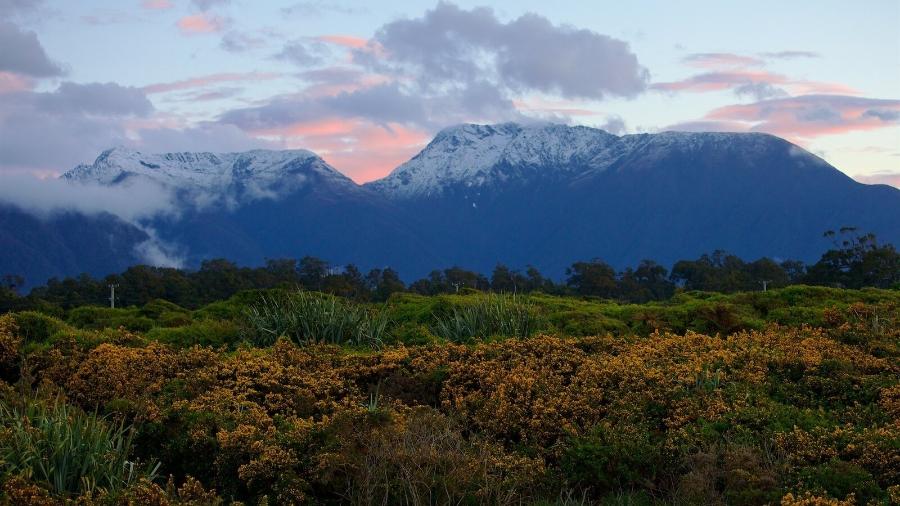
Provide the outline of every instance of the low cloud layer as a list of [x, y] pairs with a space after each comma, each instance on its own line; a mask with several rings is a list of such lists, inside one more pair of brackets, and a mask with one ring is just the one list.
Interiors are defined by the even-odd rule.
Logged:
[[0, 203], [11, 205], [39, 216], [49, 216], [56, 213], [74, 211], [89, 215], [111, 213], [131, 223], [162, 215], [171, 215], [178, 212], [174, 197], [170, 190], [150, 181], [136, 181], [125, 186], [110, 187], [97, 184], [72, 183], [62, 179], [40, 179], [30, 175], [17, 174], [0, 175]]

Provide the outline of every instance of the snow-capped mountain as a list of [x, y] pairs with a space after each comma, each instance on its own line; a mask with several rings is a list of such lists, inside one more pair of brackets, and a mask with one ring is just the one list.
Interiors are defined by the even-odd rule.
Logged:
[[[708, 150], [728, 151], [729, 156], [745, 161], [763, 153], [778, 138], [765, 134], [702, 133], [674, 132], [617, 136], [596, 128], [552, 124], [523, 125], [506, 123], [497, 125], [460, 125], [443, 130], [418, 154], [385, 177], [365, 185], [391, 199], [408, 199], [427, 198], [463, 189], [480, 194], [485, 187], [501, 186], [511, 181], [519, 184], [528, 179], [551, 180], [573, 179], [585, 173], [603, 172], [618, 162], [640, 153], [644, 162], [675, 152], [701, 154]], [[825, 162], [796, 147], [810, 163], [827, 167]]]
[[89, 182], [107, 185], [126, 185], [139, 181], [150, 181], [180, 192], [190, 193], [193, 200], [206, 206], [213, 201], [222, 201], [232, 207], [258, 199], [276, 199], [292, 193], [305, 184], [312, 183], [332, 189], [342, 188], [351, 192], [358, 186], [315, 154], [306, 150], [256, 150], [235, 153], [183, 152], [177, 153], [147, 154], [121, 146], [102, 152], [92, 165], [80, 165], [63, 174], [63, 178], [73, 182]]
[[368, 184], [370, 188], [392, 198], [420, 198], [441, 194], [454, 187], [480, 188], [534, 175], [544, 169], [543, 176], [558, 177], [593, 166], [598, 166], [617, 154], [617, 137], [601, 130], [584, 127], [569, 127], [555, 124], [525, 125], [506, 123], [497, 125], [462, 125], [442, 130], [423, 151], [382, 179]]
[[[560, 278], [572, 261], [599, 258], [621, 268], [648, 258], [667, 264], [721, 248], [750, 260], [763, 256], [813, 261], [832, 244], [822, 239], [822, 231], [851, 225], [877, 234], [881, 241], [900, 244], [900, 191], [889, 186], [858, 184], [820, 158], [780, 138], [764, 134], [671, 132], [617, 136], [598, 129], [555, 124], [462, 125], [443, 130], [421, 152], [381, 180], [359, 186], [308, 150], [148, 154], [122, 148], [104, 151], [93, 164], [78, 166], [62, 176], [69, 181], [127, 187], [146, 180], [173, 190], [175, 212], [132, 226], [110, 216], [95, 219], [68, 217], [39, 226], [20, 210], [0, 208], [0, 246], [8, 246], [0, 257], [0, 272], [23, 272], [32, 283], [44, 282], [47, 275], [79, 274], [83, 269], [98, 275], [119, 269], [122, 259], [141, 257], [139, 246], [150, 238], [174, 247], [189, 267], [207, 258], [224, 257], [242, 264], [260, 264], [267, 258], [317, 256], [341, 264], [352, 262], [363, 268], [393, 266], [408, 280], [425, 275], [432, 269], [456, 265], [487, 272], [500, 262], [517, 268], [532, 264], [548, 275]], [[55, 251], [73, 251], [65, 263]], [[78, 259], [87, 255], [104, 261], [88, 263]], [[104, 257], [98, 248], [119, 253]], [[127, 246], [134, 255], [121, 254]]]

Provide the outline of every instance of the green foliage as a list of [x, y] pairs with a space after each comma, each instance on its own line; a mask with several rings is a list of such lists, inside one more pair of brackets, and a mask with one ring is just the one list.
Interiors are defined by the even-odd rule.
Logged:
[[522, 298], [514, 295], [501, 295], [491, 294], [483, 297], [479, 297], [475, 303], [451, 306], [445, 314], [436, 314], [431, 329], [434, 334], [448, 341], [460, 343], [466, 343], [495, 336], [525, 338], [535, 333], [540, 328], [541, 323], [533, 306]]
[[46, 342], [57, 332], [64, 328], [64, 324], [55, 318], [46, 315], [41, 313], [30, 311], [19, 312], [14, 314], [14, 320], [18, 328], [18, 333], [26, 343], [41, 343]]
[[243, 328], [237, 323], [231, 320], [201, 320], [188, 323], [182, 326], [174, 327], [158, 327], [151, 330], [147, 333], [147, 337], [173, 346], [184, 347], [189, 347], [194, 345], [218, 347], [223, 346], [233, 346], [242, 340]]
[[6, 476], [20, 475], [46, 486], [54, 493], [62, 496], [102, 491], [112, 494], [142, 479], [154, 479], [158, 465], [144, 464], [128, 460], [132, 449], [132, 430], [121, 423], [113, 424], [93, 414], [83, 412], [68, 406], [60, 400], [48, 401], [26, 398], [21, 405], [11, 405], [5, 401], [0, 404], [0, 423], [5, 429], [0, 436], [0, 468]]
[[80, 328], [89, 329], [116, 328], [123, 327], [128, 330], [136, 332], [145, 332], [151, 329], [155, 324], [154, 320], [140, 314], [140, 310], [132, 308], [114, 308], [91, 306], [86, 306], [73, 309], [69, 312], [67, 320], [70, 324]]
[[337, 297], [301, 291], [285, 296], [272, 296], [264, 297], [246, 310], [246, 318], [252, 330], [251, 339], [255, 344], [262, 346], [272, 345], [279, 337], [286, 337], [298, 344], [326, 343], [330, 344], [378, 347], [384, 340], [389, 321], [384, 312], [371, 311], [364, 307], [347, 302]]
[[800, 473], [800, 480], [804, 487], [813, 490], [819, 490], [833, 497], [843, 498], [853, 493], [859, 504], [878, 504], [887, 499], [887, 494], [878, 485], [872, 474], [859, 466], [854, 464], [837, 459], [833, 459], [820, 465], [803, 469]]
[[590, 487], [596, 492], [619, 490], [626, 490], [642, 486], [645, 482], [653, 480], [653, 476], [664, 464], [661, 442], [654, 440], [648, 427], [642, 427], [623, 424], [615, 425], [602, 424], [597, 426], [587, 435], [573, 439], [562, 460], [561, 467], [567, 482], [584, 487]]

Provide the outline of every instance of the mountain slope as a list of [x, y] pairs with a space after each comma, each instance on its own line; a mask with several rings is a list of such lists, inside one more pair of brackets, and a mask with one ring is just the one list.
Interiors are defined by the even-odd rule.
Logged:
[[900, 190], [888, 186], [859, 184], [819, 158], [782, 139], [764, 134], [671, 132], [618, 136], [597, 129], [548, 124], [506, 125], [463, 125], [442, 130], [420, 153], [383, 179], [359, 186], [308, 150], [147, 154], [121, 148], [104, 151], [93, 164], [78, 166], [63, 176], [70, 184], [93, 183], [130, 191], [147, 180], [171, 193], [173, 210], [129, 224], [110, 216], [89, 217], [71, 214], [39, 219], [11, 208], [0, 209], [0, 273], [27, 271], [29, 279], [41, 283], [46, 276], [112, 272], [147, 257], [146, 244], [167, 244], [190, 268], [209, 258], [224, 257], [242, 264], [261, 264], [266, 258], [318, 256], [339, 264], [354, 262], [362, 268], [393, 266], [408, 280], [426, 275], [430, 269], [458, 265], [488, 273], [498, 261], [518, 268], [530, 264], [558, 278], [573, 261], [600, 258], [621, 269], [648, 257], [665, 264], [721, 248], [751, 260], [763, 256], [814, 261], [831, 245], [822, 238], [822, 231], [851, 225], [875, 233], [884, 241], [900, 244]]
[[409, 265], [424, 269], [440, 260], [405, 227], [399, 209], [369, 190], [361, 187], [309, 151], [301, 150], [276, 151], [258, 150], [241, 153], [172, 153], [155, 155], [117, 148], [100, 155], [93, 165], [79, 166], [63, 176], [70, 181], [95, 182], [111, 186], [128, 185], [137, 180], [149, 180], [176, 191], [180, 211], [145, 223], [156, 230], [160, 239], [178, 249], [189, 266], [208, 258], [224, 257], [243, 264], [260, 264], [267, 258], [317, 256], [339, 263], [352, 262], [364, 267], [382, 267], [399, 258], [409, 258]]
[[26, 286], [33, 286], [45, 283], [51, 277], [59, 278], [86, 273], [98, 276], [121, 271], [129, 266], [146, 261], [142, 254], [142, 248], [148, 244], [149, 237], [145, 232], [111, 215], [89, 216], [77, 213], [64, 213], [38, 217], [10, 206], [0, 205], [0, 274], [18, 274], [25, 278]]
[[777, 137], [761, 134], [669, 132], [618, 137], [587, 127], [498, 125], [494, 126], [465, 125], [444, 130], [418, 155], [385, 178], [367, 185], [407, 211], [420, 235], [458, 263], [487, 272], [497, 261], [519, 266], [530, 263], [555, 276], [563, 275], [565, 267], [578, 259], [601, 258], [620, 268], [650, 257], [665, 264], [721, 248], [751, 259], [766, 256], [814, 261], [830, 244], [824, 241], [821, 232], [850, 224], [877, 233], [882, 239], [900, 244], [900, 192], [892, 187], [859, 184], [819, 158]]

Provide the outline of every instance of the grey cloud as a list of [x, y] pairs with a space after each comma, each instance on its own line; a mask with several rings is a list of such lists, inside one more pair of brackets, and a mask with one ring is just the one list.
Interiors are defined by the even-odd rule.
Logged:
[[620, 135], [626, 133], [626, 123], [621, 117], [617, 116], [610, 116], [604, 124], [600, 125], [599, 128], [615, 135]]
[[780, 97], [785, 97], [789, 95], [786, 91], [769, 83], [763, 82], [749, 82], [739, 86], [734, 89], [734, 93], [739, 96], [751, 96], [757, 100], [761, 100]]
[[148, 239], [140, 243], [135, 246], [135, 253], [149, 265], [164, 267], [182, 268], [185, 264], [185, 257], [177, 246], [166, 243], [159, 238], [154, 230], [148, 227], [139, 227], [148, 235]]
[[347, 15], [360, 13], [366, 11], [363, 9], [340, 4], [339, 2], [318, 0], [295, 3], [280, 10], [285, 15], [296, 15], [310, 17], [321, 16], [328, 13], [343, 14]]
[[[344, 85], [361, 83], [366, 71], [377, 73], [388, 82], [330, 96], [282, 95], [264, 105], [228, 111], [218, 120], [248, 130], [273, 128], [328, 117], [362, 118], [382, 125], [397, 123], [430, 129], [466, 121], [526, 121], [510, 98], [514, 93], [544, 92], [569, 97], [597, 99], [610, 95], [630, 97], [646, 89], [649, 76], [625, 42], [587, 30], [553, 24], [541, 16], [528, 14], [509, 22], [501, 22], [490, 8], [462, 9], [450, 3], [442, 2], [419, 18], [395, 20], [381, 27], [366, 47], [352, 51], [354, 67], [334, 67], [315, 69], [299, 73], [298, 77], [314, 84]], [[315, 64], [317, 55], [305, 40], [295, 47], [289, 44], [280, 56], [303, 65]], [[552, 118], [563, 122], [568, 118]]]
[[256, 37], [246, 33], [235, 30], [231, 30], [224, 34], [219, 45], [223, 50], [234, 53], [247, 51], [261, 47], [265, 45], [265, 40], [260, 37]]
[[127, 141], [122, 123], [124, 119], [137, 116], [147, 116], [154, 108], [140, 90], [107, 83], [76, 84], [67, 82], [60, 85], [57, 90], [50, 92], [23, 92], [0, 95], [0, 166], [58, 170], [63, 169], [77, 161], [81, 161], [112, 145], [121, 144]]
[[863, 112], [863, 117], [871, 117], [879, 119], [882, 121], [889, 122], [900, 121], [900, 110], [880, 109], [870, 109]]
[[143, 230], [149, 238], [135, 246], [135, 252], [148, 263], [155, 265], [180, 267], [184, 262], [176, 247], [160, 240], [153, 229], [142, 224], [144, 220], [159, 216], [175, 216], [180, 212], [174, 192], [144, 178], [133, 180], [122, 186], [113, 187], [96, 184], [73, 183], [62, 179], [39, 179], [29, 175], [12, 175], [0, 173], [0, 203], [16, 207], [43, 219], [62, 212], [77, 212], [88, 215], [111, 213]]
[[577, 30], [569, 27], [556, 27], [545, 18], [529, 13], [506, 26], [503, 49], [499, 55], [499, 66], [503, 79], [511, 82], [514, 88], [526, 90], [533, 89], [553, 93], [557, 92], [566, 97], [602, 98], [605, 94], [627, 97], [635, 96], [646, 88], [649, 74], [640, 64], [625, 42], [584, 29]]
[[760, 53], [760, 56], [770, 59], [786, 59], [809, 58], [816, 58], [820, 57], [820, 54], [814, 52], [808, 51], [786, 50], [785, 51]]
[[5, 17], [9, 17], [16, 15], [30, 13], [36, 10], [43, 2], [43, 0], [0, 0], [0, 18]]
[[53, 77], [63, 75], [63, 70], [60, 66], [49, 59], [34, 32], [24, 31], [15, 25], [9, 22], [0, 21], [0, 48], [4, 48], [0, 52], [0, 71], [4, 71], [22, 74], [34, 77]]
[[98, 83], [80, 84], [63, 81], [55, 92], [35, 94], [37, 109], [56, 114], [80, 113], [92, 115], [121, 116], [145, 116], [153, 111], [153, 106], [140, 89], [132, 87], [125, 87], [112, 83]]
[[213, 123], [203, 123], [194, 127], [180, 130], [164, 128], [158, 129], [145, 129], [140, 132], [140, 141], [135, 145], [146, 152], [208, 151], [213, 152], [225, 152], [242, 151], [259, 148], [277, 148], [284, 147], [274, 143], [249, 137], [241, 130], [233, 125], [225, 125]]
[[282, 96], [262, 106], [232, 110], [222, 115], [218, 121], [227, 124], [232, 124], [247, 130], [274, 128], [329, 117], [362, 118], [379, 124], [400, 123], [429, 128], [438, 128], [451, 124], [478, 119], [492, 121], [520, 120], [525, 119], [516, 111], [512, 102], [489, 83], [477, 82], [468, 86], [447, 90], [435, 95], [424, 95], [412, 93], [395, 83], [389, 83], [324, 97]]
[[449, 3], [442, 2], [420, 18], [399, 20], [388, 23], [378, 30], [370, 47], [355, 51], [354, 60], [380, 71], [392, 72], [398, 75], [416, 74], [423, 89], [433, 89], [452, 83], [491, 78], [498, 87], [518, 91], [544, 91], [571, 97], [600, 99], [607, 95], [631, 97], [645, 90], [650, 76], [625, 42], [591, 31], [563, 25], [554, 25], [547, 19], [534, 14], [527, 14], [507, 23], [500, 22], [490, 8], [477, 8], [467, 11]]
[[828, 105], [823, 105], [821, 106], [814, 107], [807, 109], [801, 110], [796, 113], [796, 118], [800, 121], [808, 122], [831, 123], [840, 123], [843, 119], [841, 113]]
[[302, 40], [295, 40], [285, 44], [281, 52], [275, 55], [276, 58], [290, 62], [301, 67], [309, 67], [322, 62], [322, 54], [327, 51], [324, 44]]
[[344, 67], [328, 67], [304, 71], [297, 74], [300, 78], [313, 83], [344, 84], [356, 83], [364, 76], [363, 72], [357, 69]]
[[329, 110], [346, 117], [364, 117], [378, 123], [396, 122], [409, 123], [421, 123], [426, 121], [427, 116], [424, 106], [418, 98], [405, 93], [396, 84], [385, 84], [350, 92], [343, 92], [333, 97], [328, 97], [322, 100], [322, 104]]
[[46, 170], [60, 172], [68, 169], [78, 163], [93, 160], [97, 153], [116, 145], [126, 145], [150, 151], [193, 150], [219, 151], [271, 146], [271, 144], [251, 138], [235, 126], [206, 123], [183, 129], [158, 128], [130, 128], [136, 137], [126, 137], [127, 122], [136, 117], [148, 117], [153, 111], [152, 106], [140, 90], [111, 83], [97, 83], [85, 84], [63, 83], [57, 90], [50, 92], [19, 92], [0, 95], [0, 168], [6, 170]]
[[212, 8], [229, 4], [231, 0], [191, 0], [191, 3], [199, 9], [203, 11], [206, 11]]
[[75, 211], [90, 215], [105, 213], [112, 213], [127, 221], [134, 223], [140, 220], [160, 215], [172, 214], [177, 208], [172, 192], [149, 180], [136, 180], [124, 186], [112, 187], [95, 184], [72, 183], [62, 179], [39, 179], [33, 176], [19, 175], [0, 175], [0, 201], [17, 207], [40, 216], [47, 216], [58, 212]]

